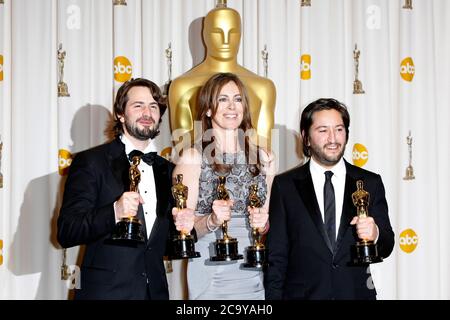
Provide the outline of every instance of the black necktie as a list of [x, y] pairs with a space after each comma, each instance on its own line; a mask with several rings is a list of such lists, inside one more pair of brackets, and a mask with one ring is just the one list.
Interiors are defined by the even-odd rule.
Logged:
[[151, 152], [144, 154], [140, 151], [138, 150], [134, 150], [130, 152], [128, 156], [128, 157], [131, 162], [134, 156], [138, 156], [146, 163], [150, 166], [153, 164], [156, 158], [157, 154], [156, 152]]
[[333, 172], [331, 171], [325, 171], [324, 198], [324, 208], [325, 228], [328, 236], [330, 240], [331, 246], [334, 247], [336, 236], [335, 210], [335, 197], [334, 188], [331, 179]]

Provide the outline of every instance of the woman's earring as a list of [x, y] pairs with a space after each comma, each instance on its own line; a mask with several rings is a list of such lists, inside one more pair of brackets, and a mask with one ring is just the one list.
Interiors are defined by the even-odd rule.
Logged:
[[211, 110], [209, 109], [206, 113], [206, 115], [207, 117], [211, 117]]

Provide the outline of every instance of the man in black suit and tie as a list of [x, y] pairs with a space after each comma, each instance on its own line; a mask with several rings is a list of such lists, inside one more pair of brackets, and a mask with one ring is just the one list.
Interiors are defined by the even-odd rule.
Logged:
[[[167, 241], [176, 230], [192, 231], [195, 215], [191, 209], [176, 210], [171, 194], [173, 164], [156, 154], [153, 140], [159, 133], [158, 127], [166, 106], [159, 87], [149, 80], [140, 78], [128, 81], [119, 88], [113, 110], [116, 138], [111, 142], [77, 154], [72, 163], [66, 183], [63, 201], [58, 220], [58, 240], [63, 247], [87, 245], [81, 269], [81, 288], [76, 290], [75, 299], [168, 299], [169, 295], [163, 260], [166, 250]], [[142, 223], [145, 242], [128, 245], [111, 240], [116, 224], [122, 217], [136, 216]], [[143, 156], [138, 166], [140, 174], [139, 191], [130, 191], [130, 154]]]
[[[275, 177], [272, 188], [269, 211], [270, 227], [267, 237], [268, 259], [269, 264], [265, 272], [266, 299], [376, 299], [376, 291], [372, 284], [369, 266], [352, 264], [352, 246], [362, 238], [377, 243], [379, 255], [384, 258], [389, 256], [394, 247], [394, 234], [390, 224], [384, 186], [379, 175], [352, 165], [342, 158], [348, 139], [350, 119], [346, 106], [334, 99], [318, 99], [307, 106], [302, 113], [300, 127], [303, 143], [303, 153], [311, 158], [306, 164]], [[357, 217], [351, 194], [357, 190], [356, 183], [360, 179], [364, 184], [364, 189], [370, 193], [369, 209], [370, 217]]]

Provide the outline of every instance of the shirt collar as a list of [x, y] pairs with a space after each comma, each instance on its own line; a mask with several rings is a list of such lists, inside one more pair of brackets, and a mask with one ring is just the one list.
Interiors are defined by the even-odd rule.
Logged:
[[[122, 134], [120, 137], [120, 138], [122, 142], [125, 146], [125, 151], [127, 155], [132, 151], [137, 149], [133, 144], [126, 136]], [[153, 139], [152, 139], [148, 145], [142, 152], [145, 154], [149, 152], [156, 152], [157, 150], [154, 142]]]
[[341, 158], [337, 164], [330, 169], [325, 168], [323, 167], [311, 157], [310, 160], [310, 168], [311, 172], [313, 172], [318, 175], [324, 176], [324, 172], [327, 171], [331, 171], [333, 172], [333, 176], [335, 176], [340, 179], [345, 177], [346, 173], [346, 169], [345, 164], [343, 157], [341, 157]]

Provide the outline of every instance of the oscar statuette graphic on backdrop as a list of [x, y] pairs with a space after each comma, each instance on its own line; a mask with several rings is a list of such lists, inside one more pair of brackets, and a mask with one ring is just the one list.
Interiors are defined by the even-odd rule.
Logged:
[[72, 273], [68, 265], [67, 264], [67, 248], [63, 248], [62, 255], [62, 263], [60, 268], [61, 270], [61, 280], [67, 280], [71, 277]]
[[359, 64], [360, 50], [357, 49], [357, 45], [355, 42], [355, 48], [353, 52], [354, 56], [355, 77], [355, 79], [353, 85], [353, 94], [364, 94], [365, 92], [363, 89], [362, 82], [358, 79], [359, 73]]
[[172, 55], [171, 42], [169, 42], [168, 46], [165, 50], [165, 54], [167, 66], [168, 78], [165, 84], [164, 83], [163, 93], [164, 97], [168, 97], [169, 87], [172, 80], [171, 78], [172, 74]]
[[303, 7], [307, 6], [311, 6], [311, 0], [301, 0], [301, 6]]
[[68, 91], [68, 87], [67, 83], [64, 82], [64, 60], [66, 56], [66, 51], [62, 50], [62, 43], [60, 43], [57, 52], [59, 70], [58, 93], [58, 97], [70, 97], [70, 95]]
[[268, 56], [267, 45], [264, 45], [264, 49], [261, 52], [261, 57], [263, 61], [264, 73], [264, 77], [267, 78], [268, 76]]
[[413, 10], [411, 9], [413, 9], [412, 4], [412, 0], [405, 0], [405, 2], [402, 8], [405, 9]]
[[127, 4], [126, 0], [113, 0], [113, 5], [116, 6], [127, 6]]
[[406, 169], [406, 173], [403, 179], [406, 180], [411, 180], [415, 179], [414, 170], [412, 166], [412, 140], [411, 131], [409, 131], [409, 134], [406, 139], [407, 141], [409, 156], [409, 164]]

